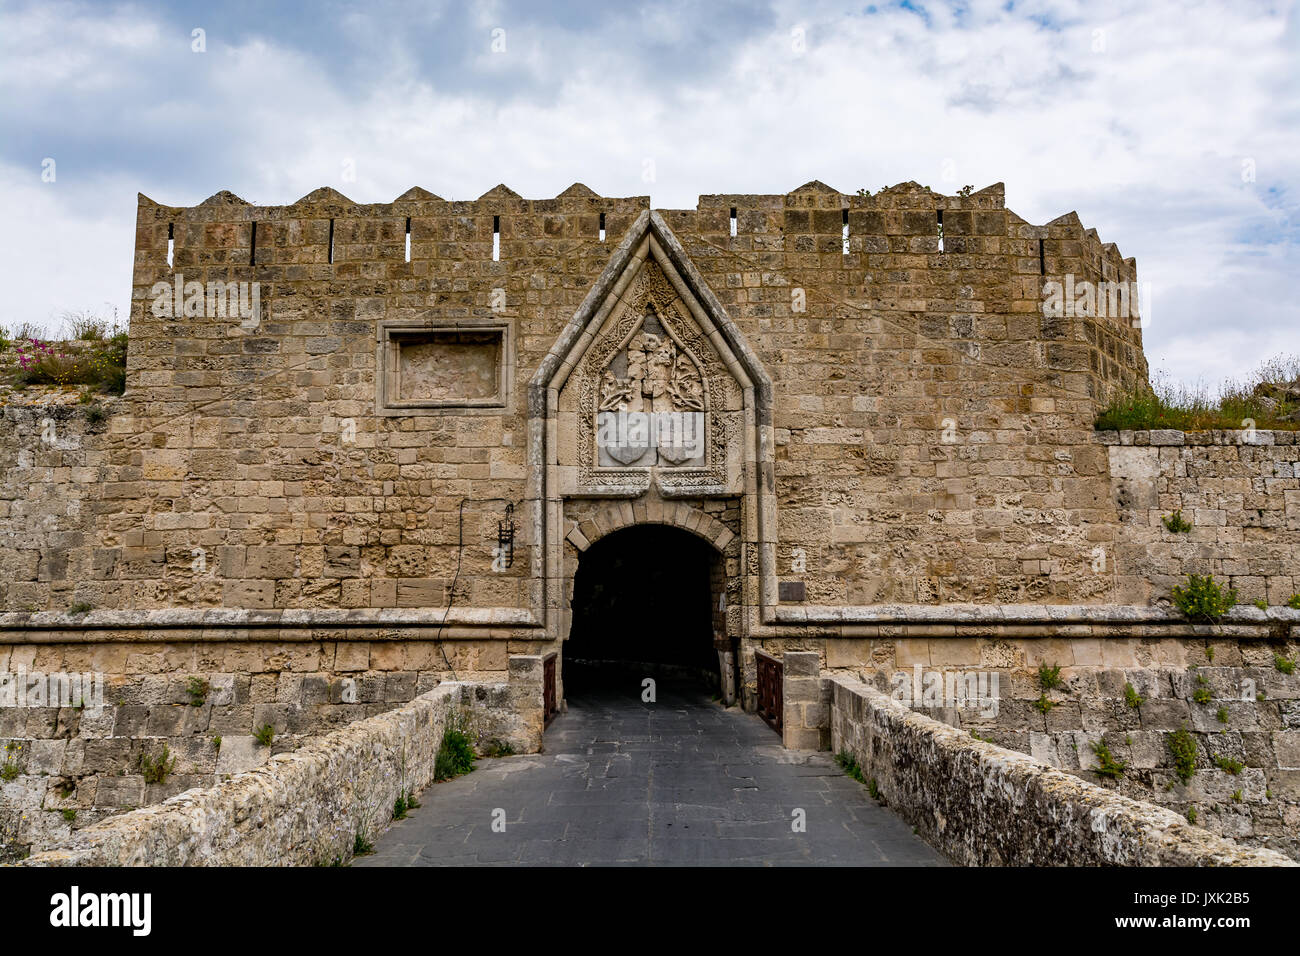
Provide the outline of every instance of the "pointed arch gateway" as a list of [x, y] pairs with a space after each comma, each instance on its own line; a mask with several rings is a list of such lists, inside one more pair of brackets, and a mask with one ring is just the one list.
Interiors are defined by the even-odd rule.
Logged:
[[634, 222], [604, 270], [531, 379], [529, 387], [529, 497], [536, 502], [534, 576], [542, 581], [547, 641], [559, 642], [570, 636], [574, 579], [581, 555], [600, 537], [639, 525], [671, 525], [705, 539], [719, 556], [711, 576], [712, 633], [727, 696], [736, 690], [732, 677], [743, 637], [762, 620], [761, 607], [775, 604], [774, 546], [769, 539], [775, 525], [772, 464], [771, 380], [660, 214], [646, 210]]

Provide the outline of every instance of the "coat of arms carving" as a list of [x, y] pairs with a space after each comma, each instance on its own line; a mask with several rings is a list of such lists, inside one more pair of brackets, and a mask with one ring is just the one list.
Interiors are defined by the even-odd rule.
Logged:
[[727, 463], [740, 452], [742, 390], [659, 263], [652, 258], [640, 263], [636, 274], [595, 333], [560, 401], [576, 413], [576, 485], [602, 493], [639, 493], [655, 477], [663, 494], [718, 493], [734, 484], [735, 465]]
[[677, 467], [704, 463], [705, 390], [700, 370], [691, 357], [676, 344], [663, 327], [651, 306], [647, 306], [642, 325], [623, 349], [615, 353], [603, 370], [597, 400], [596, 429], [600, 464], [624, 466], [659, 463]]

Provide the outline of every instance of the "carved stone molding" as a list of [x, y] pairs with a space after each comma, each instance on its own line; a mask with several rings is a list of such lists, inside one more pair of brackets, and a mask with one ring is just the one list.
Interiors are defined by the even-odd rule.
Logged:
[[[572, 461], [561, 455], [560, 466], [572, 466], [575, 482], [563, 489], [568, 493], [588, 492], [641, 494], [653, 479], [664, 495], [739, 492], [743, 390], [690, 314], [659, 263], [647, 256], [616, 306], [612, 308], [560, 394], [560, 411], [574, 413], [564, 419], [577, 429]], [[692, 446], [666, 441], [661, 453], [658, 439], [672, 429], [703, 432]], [[620, 434], [624, 440], [611, 444], [600, 435], [630, 422], [645, 427], [645, 436]]]

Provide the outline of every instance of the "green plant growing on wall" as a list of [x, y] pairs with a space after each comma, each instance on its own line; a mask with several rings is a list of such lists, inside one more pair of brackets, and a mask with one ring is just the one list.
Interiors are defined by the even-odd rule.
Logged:
[[360, 856], [368, 855], [374, 852], [374, 846], [372, 842], [366, 838], [363, 833], [357, 832], [354, 837], [353, 856]]
[[1041, 690], [1040, 697], [1031, 705], [1045, 716], [1057, 704], [1047, 696], [1049, 691], [1063, 688], [1065, 683], [1061, 676], [1061, 667], [1057, 665], [1050, 666], [1043, 662], [1038, 669], [1038, 680]]
[[94, 338], [84, 338], [81, 345], [74, 346], [66, 342], [59, 345], [41, 340], [28, 329], [14, 345], [21, 366], [9, 382], [13, 387], [32, 385], [56, 385], [63, 388], [79, 385], [91, 386], [103, 392], [121, 395], [125, 387], [125, 372], [128, 343], [127, 331], [121, 330], [114, 316], [113, 320], [99, 319], [101, 334]]
[[1174, 762], [1175, 773], [1185, 785], [1196, 772], [1197, 746], [1195, 739], [1184, 727], [1167, 735], [1167, 744]]
[[1195, 825], [1198, 818], [1198, 814], [1194, 806], [1190, 806], [1186, 814], [1186, 818], [1190, 824]]
[[1232, 800], [1237, 803], [1241, 803], [1243, 799], [1243, 791], [1240, 789], [1238, 789], [1233, 792], [1232, 796]]
[[210, 681], [199, 677], [189, 677], [187, 684], [186, 692], [189, 697], [191, 705], [197, 707], [203, 706], [210, 691]]
[[11, 782], [19, 776], [20, 772], [18, 767], [14, 762], [15, 756], [21, 752], [23, 746], [15, 741], [9, 741], [5, 746], [5, 762], [0, 768], [0, 780]]
[[835, 757], [836, 762], [846, 774], [861, 783], [865, 784], [866, 780], [864, 775], [855, 758], [846, 750], [842, 750]]
[[68, 612], [69, 616], [75, 616], [87, 613], [93, 609], [92, 604], [85, 602], [76, 602], [69, 607]]
[[1217, 623], [1237, 602], [1237, 593], [1235, 589], [1224, 589], [1214, 580], [1212, 575], [1201, 576], [1192, 574], [1188, 576], [1186, 586], [1175, 586], [1172, 590], [1171, 596], [1175, 605], [1186, 617], [1195, 622], [1208, 623]]
[[1220, 706], [1216, 713], [1216, 719], [1223, 724], [1227, 724], [1229, 720], [1229, 713], [1226, 706]]
[[1286, 602], [1286, 606], [1291, 609], [1300, 610], [1300, 593], [1292, 595]]
[[1100, 776], [1115, 779], [1122, 777], [1127, 766], [1127, 762], [1116, 760], [1103, 740], [1091, 744], [1091, 749], [1098, 760], [1099, 766], [1093, 771]]
[[1192, 695], [1195, 702], [1202, 705], [1210, 703], [1212, 699], [1212, 692], [1208, 682], [1203, 675], [1198, 674], [1196, 680], [1197, 685]]
[[1215, 763], [1219, 768], [1232, 775], [1238, 775], [1244, 767], [1243, 763], [1227, 757], [1220, 756], [1215, 758]]
[[75, 821], [77, 816], [77, 810], [74, 808], [66, 808], [62, 810], [62, 815], [65, 821], [70, 823]]
[[395, 801], [392, 820], [401, 820], [406, 818], [409, 807], [406, 798], [405, 794], [399, 794]]
[[1062, 688], [1064, 685], [1064, 681], [1061, 677], [1061, 668], [1059, 665], [1050, 667], [1044, 663], [1039, 665], [1038, 676], [1040, 687], [1044, 692]]
[[1211, 663], [1214, 661], [1215, 653], [1215, 648], [1208, 643], [1205, 649], [1205, 654], [1207, 661]]
[[1254, 603], [1255, 607], [1262, 611], [1268, 611], [1269, 606], [1266, 600], [1261, 599], [1257, 599]]
[[222, 736], [214, 736], [212, 739], [212, 743], [215, 751], [219, 754], [222, 744]]
[[1289, 389], [1276, 387], [1295, 381], [1299, 373], [1296, 360], [1287, 356], [1278, 356], [1267, 361], [1243, 380], [1226, 382], [1216, 392], [1205, 386], [1190, 388], [1173, 383], [1156, 381], [1153, 387], [1144, 381], [1128, 391], [1117, 395], [1097, 417], [1094, 427], [1103, 430], [1146, 429], [1171, 429], [1185, 431], [1201, 431], [1213, 429], [1240, 430], [1244, 419], [1253, 419], [1257, 428], [1294, 430], [1300, 421], [1295, 415], [1296, 403], [1288, 398]]
[[146, 784], [162, 784], [174, 769], [176, 758], [172, 756], [167, 745], [163, 744], [160, 755], [156, 758], [147, 753], [141, 753], [139, 760], [139, 768]]
[[1131, 683], [1126, 683], [1124, 693], [1126, 705], [1130, 708], [1135, 709], [1141, 706], [1145, 699], [1144, 697], [1140, 695]]
[[515, 750], [509, 741], [499, 739], [495, 739], [488, 742], [484, 747], [483, 756], [491, 758], [497, 758], [515, 755]]
[[1171, 533], [1182, 534], [1189, 533], [1193, 526], [1183, 518], [1181, 509], [1175, 511], [1170, 515], [1163, 517], [1162, 521], [1164, 525]]
[[1276, 670], [1286, 675], [1290, 675], [1294, 672], [1295, 664], [1292, 660], [1281, 655], [1274, 654], [1274, 665]]
[[471, 739], [467, 731], [465, 718], [461, 715], [454, 713], [448, 715], [447, 722], [435, 760], [434, 777], [435, 781], [442, 782], [472, 771], [476, 758]]
[[275, 733], [272, 725], [268, 723], [261, 726], [254, 731], [254, 736], [258, 744], [270, 747], [274, 739]]

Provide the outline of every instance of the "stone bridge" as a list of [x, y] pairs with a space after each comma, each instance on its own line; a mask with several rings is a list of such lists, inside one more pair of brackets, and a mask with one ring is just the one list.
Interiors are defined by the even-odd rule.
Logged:
[[[756, 717], [675, 682], [636, 681], [626, 676], [578, 693], [543, 731], [545, 663], [540, 657], [512, 657], [508, 685], [445, 683], [407, 703], [313, 740], [254, 769], [79, 830], [63, 844], [27, 858], [24, 865], [328, 865], [356, 859], [360, 865], [531, 864], [1180, 865], [1295, 865], [1287, 856], [1215, 836], [1168, 809], [1128, 797], [918, 712], [853, 677], [822, 671], [818, 653], [790, 651], [781, 657], [781, 737]], [[437, 756], [451, 720], [510, 756], [482, 757], [470, 774], [435, 784]]]

